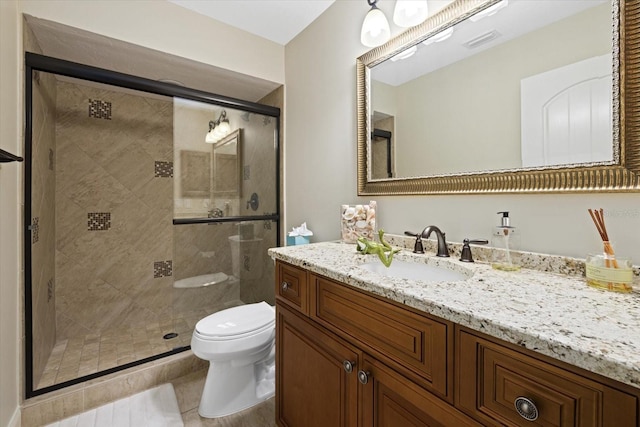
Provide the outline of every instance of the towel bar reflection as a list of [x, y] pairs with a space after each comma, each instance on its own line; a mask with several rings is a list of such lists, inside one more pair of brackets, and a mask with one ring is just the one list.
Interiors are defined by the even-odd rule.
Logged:
[[4, 163], [16, 161], [18, 162], [22, 162], [23, 158], [12, 154], [8, 152], [1, 149], [0, 150], [0, 163]]

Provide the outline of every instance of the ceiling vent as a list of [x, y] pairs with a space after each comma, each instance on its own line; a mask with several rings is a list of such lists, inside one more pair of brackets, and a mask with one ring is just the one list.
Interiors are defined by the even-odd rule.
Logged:
[[488, 32], [474, 38], [462, 44], [469, 49], [473, 49], [478, 47], [495, 39], [502, 35], [496, 30], [492, 30]]

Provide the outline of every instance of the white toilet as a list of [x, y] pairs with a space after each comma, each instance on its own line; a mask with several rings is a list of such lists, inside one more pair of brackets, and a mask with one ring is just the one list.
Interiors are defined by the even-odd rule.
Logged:
[[206, 418], [215, 418], [229, 415], [255, 405], [273, 396], [275, 391], [275, 308], [265, 302], [261, 302], [226, 309], [203, 318], [196, 324], [191, 341], [191, 349], [198, 358], [211, 361], [200, 403], [199, 414]]

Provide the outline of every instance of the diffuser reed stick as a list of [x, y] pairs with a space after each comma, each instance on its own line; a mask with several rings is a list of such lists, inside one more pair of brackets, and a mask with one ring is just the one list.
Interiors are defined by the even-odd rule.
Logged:
[[610, 267], [612, 262], [614, 268], [618, 268], [618, 265], [613, 248], [609, 240], [609, 239], [604, 220], [604, 212], [602, 208], [597, 210], [588, 209], [590, 215], [603, 241], [603, 245], [605, 254], [605, 263], [606, 267]]

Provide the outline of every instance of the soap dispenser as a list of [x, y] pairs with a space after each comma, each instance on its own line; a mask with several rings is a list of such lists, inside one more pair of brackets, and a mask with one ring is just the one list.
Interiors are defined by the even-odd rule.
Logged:
[[509, 211], [498, 212], [501, 217], [500, 225], [496, 227], [492, 234], [492, 245], [494, 248], [492, 259], [492, 268], [504, 271], [516, 271], [520, 270], [520, 260], [518, 255], [513, 252], [518, 250], [520, 246], [519, 237], [519, 233], [516, 232], [516, 228], [510, 225]]

